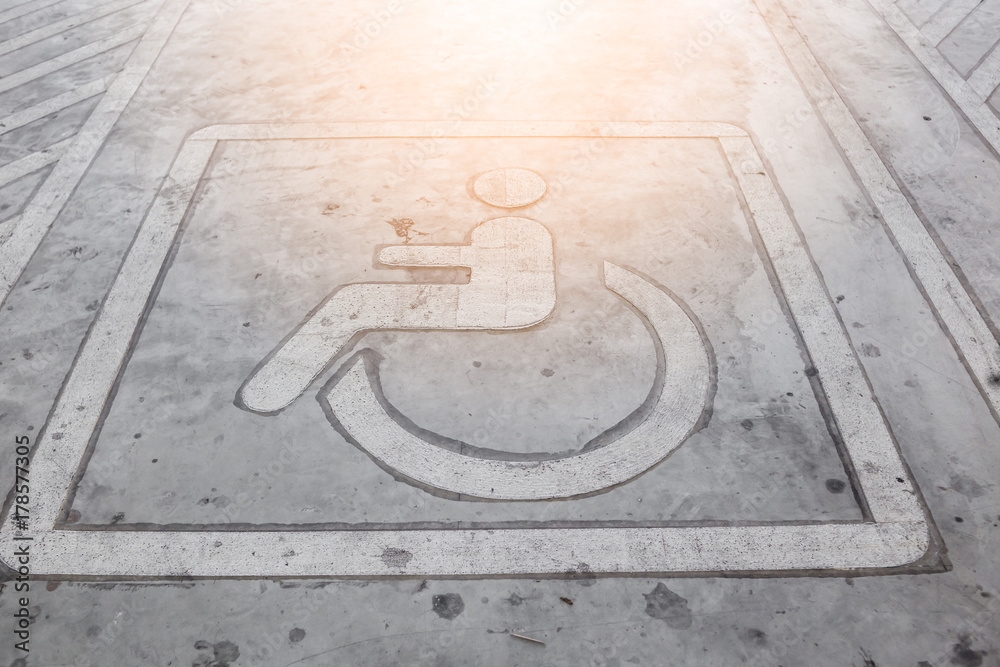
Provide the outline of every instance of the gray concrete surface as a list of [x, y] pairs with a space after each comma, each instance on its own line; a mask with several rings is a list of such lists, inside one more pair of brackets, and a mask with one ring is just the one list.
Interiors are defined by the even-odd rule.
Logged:
[[[72, 17], [98, 15], [113, 2], [0, 3], [0, 110], [16, 128], [0, 127], [0, 166], [71, 138], [62, 160], [0, 186], [5, 292], [0, 319], [0, 472], [14, 485], [18, 436], [33, 444], [29, 510], [55, 519], [15, 530], [8, 496], [0, 560], [16, 566], [14, 535], [35, 537], [29, 593], [16, 592], [16, 571], [0, 592], [0, 665], [865, 665], [1000, 665], [1000, 433], [996, 384], [1000, 183], [1000, 106], [989, 84], [998, 38], [998, 3], [758, 0], [502, 3], [201, 0], [138, 3], [77, 27]], [[489, 501], [442, 492], [375, 461], [317, 403], [350, 353], [368, 348], [378, 355], [382, 399], [397, 422], [435, 445], [483, 459], [529, 462], [591, 451], [642, 423], [666, 368], [642, 309], [605, 288], [604, 261], [627, 267], [687, 309], [711, 354], [712, 393], [697, 429], [669, 457], [631, 481], [571, 500]], [[544, 322], [519, 331], [375, 331], [355, 340], [293, 405], [272, 417], [241, 409], [236, 395], [250, 374], [336, 288], [352, 283], [462, 284], [477, 268], [394, 268], [376, 261], [386, 245], [464, 245], [479, 222], [507, 214], [539, 221], [553, 237], [556, 307]], [[208, 126], [369, 123], [351, 138], [243, 140], [219, 142], [186, 210], [175, 160], [194, 133]], [[728, 123], [749, 133], [764, 164], [750, 173], [713, 138], [634, 137], [620, 129], [630, 122]], [[549, 187], [541, 200], [511, 212], [475, 197], [475, 177], [509, 166], [533, 170]], [[757, 175], [777, 191], [788, 232], [755, 207]], [[62, 108], [31, 109], [97, 80], [97, 92]], [[30, 618], [30, 654], [15, 647], [22, 596]], [[918, 514], [881, 503], [883, 478]], [[428, 121], [445, 136], [399, 130], [401, 121]], [[899, 476], [865, 458], [879, 441]], [[147, 237], [170, 253], [163, 265], [142, 254]], [[176, 236], [150, 232], [171, 214], [184, 224]], [[77, 64], [55, 59], [110, 38]], [[555, 121], [576, 121], [573, 132], [533, 130]], [[106, 340], [120, 340], [122, 357], [97, 355]], [[902, 542], [870, 530], [909, 525]], [[900, 544], [920, 544], [916, 556], [892, 560]], [[100, 428], [62, 415], [98, 415]], [[261, 553], [239, 545], [274, 538]], [[134, 337], [125, 311], [143, 315]], [[135, 24], [137, 41], [113, 42]]]

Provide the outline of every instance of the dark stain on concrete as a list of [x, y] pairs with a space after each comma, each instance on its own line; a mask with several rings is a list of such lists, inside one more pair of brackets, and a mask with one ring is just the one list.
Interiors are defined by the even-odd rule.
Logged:
[[831, 478], [825, 481], [825, 485], [827, 490], [831, 493], [838, 494], [843, 493], [846, 488], [846, 483], [842, 480]]
[[240, 656], [240, 652], [238, 646], [234, 643], [228, 640], [224, 640], [213, 644], [213, 654], [218, 667], [228, 667], [230, 662], [235, 662]]
[[964, 477], [960, 475], [954, 474], [949, 478], [949, 484], [950, 488], [970, 499], [974, 499], [983, 496], [986, 492], [986, 487], [971, 477]]
[[554, 375], [554, 371], [552, 369], [548, 368], [544, 368], [541, 372], [542, 375], [546, 377], [551, 377]]
[[432, 609], [438, 616], [447, 620], [452, 620], [458, 616], [464, 611], [465, 605], [460, 595], [453, 593], [434, 595], [432, 599]]
[[691, 612], [687, 605], [687, 600], [673, 592], [660, 581], [650, 593], [642, 595], [646, 600], [645, 613], [651, 617], [662, 620], [670, 627], [674, 629], [687, 629], [691, 627], [693, 621]]
[[581, 585], [586, 587], [593, 586], [596, 582], [597, 578], [588, 563], [581, 562], [574, 568], [566, 572], [568, 578], [575, 580]]
[[111, 525], [116, 525], [125, 519], [125, 512], [118, 512], [112, 517], [111, 521]]
[[880, 349], [875, 345], [868, 343], [863, 343], [860, 347], [859, 351], [862, 356], [869, 357], [880, 357], [881, 355]]
[[225, 640], [212, 644], [204, 640], [198, 640], [194, 646], [196, 650], [207, 652], [209, 650], [213, 651], [211, 655], [201, 655], [192, 663], [192, 667], [228, 667], [240, 657], [240, 652], [238, 646], [231, 641]]
[[767, 636], [765, 632], [757, 628], [744, 628], [737, 631], [738, 638], [745, 643], [755, 646], [762, 647], [767, 645]]
[[412, 554], [408, 551], [398, 548], [386, 547], [381, 555], [381, 559], [386, 567], [404, 569], [413, 558]]
[[876, 662], [873, 659], [870, 653], [866, 649], [862, 648], [859, 651], [859, 652], [863, 660], [863, 667], [878, 667]]
[[306, 634], [305, 630], [297, 627], [290, 630], [289, 634], [289, 638], [290, 642], [294, 643], [298, 643], [302, 641]]
[[414, 224], [414, 220], [407, 218], [395, 218], [385, 221], [393, 227], [397, 236], [404, 239], [404, 243], [407, 243], [418, 235], [425, 235], [425, 233], [413, 229]]
[[985, 651], [974, 650], [971, 646], [971, 639], [967, 636], [959, 636], [959, 642], [953, 645], [952, 650], [951, 664], [963, 667], [979, 667], [984, 664]]
[[520, 606], [526, 600], [517, 594], [512, 592], [510, 596], [504, 600], [512, 606]]
[[750, 431], [753, 429], [754, 425], [753, 421], [749, 419], [745, 419], [740, 422], [740, 426], [746, 431]]

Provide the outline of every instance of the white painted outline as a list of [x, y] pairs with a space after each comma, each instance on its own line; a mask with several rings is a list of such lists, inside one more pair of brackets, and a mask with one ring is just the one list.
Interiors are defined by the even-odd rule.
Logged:
[[61, 0], [34, 0], [13, 7], [0, 13], [0, 25], [19, 17], [32, 13], [63, 1]]
[[982, 0], [946, 0], [943, 6], [937, 11], [924, 23], [920, 26], [921, 30], [931, 43], [937, 46], [960, 25], [964, 22], [979, 5]]
[[0, 169], [0, 187], [4, 186], [39, 170], [59, 160], [74, 140], [70, 137], [4, 165]]
[[996, 76], [996, 69], [1000, 64], [988, 57], [985, 63], [986, 67], [982, 74], [972, 73], [968, 81], [957, 71], [937, 49], [936, 32], [928, 37], [894, 4], [894, 0], [867, 0], [872, 7], [944, 89], [996, 153], [1000, 154], [1000, 120], [987, 101], [1000, 80], [989, 85], [992, 77]]
[[[298, 577], [467, 576], [555, 574], [587, 567], [595, 573], [822, 573], [881, 570], [911, 564], [923, 557], [930, 546], [929, 527], [914, 484], [902, 461], [844, 329], [792, 221], [747, 132], [729, 124], [665, 122], [490, 122], [486, 121], [241, 125], [215, 125], [193, 134], [184, 145], [147, 214], [77, 358], [33, 454], [31, 525], [48, 528], [17, 533], [9, 509], [0, 530], [0, 558], [12, 558], [18, 535], [31, 538], [32, 575], [112, 577]], [[871, 522], [606, 528], [439, 530], [136, 531], [67, 529], [58, 525], [67, 495], [154, 287], [203, 174], [219, 141], [357, 138], [417, 138], [525, 137], [700, 138], [717, 140], [731, 166], [796, 323], [824, 386], [830, 407], [870, 511]], [[402, 549], [413, 555], [404, 567], [381, 556], [389, 549]]]
[[47, 116], [58, 112], [104, 92], [115, 78], [114, 74], [91, 82], [67, 92], [43, 101], [14, 113], [0, 120], [0, 135], [4, 134]]
[[0, 43], [0, 55], [4, 55], [69, 30], [77, 28], [120, 11], [142, 4], [146, 0], [119, 0], [115, 2], [101, 4], [87, 10], [10, 38]]
[[0, 245], [0, 304], [4, 303], [47, 233], [56, 220], [103, 146], [104, 142], [161, 52], [191, 0], [162, 0], [151, 22], [130, 27], [102, 40], [84, 46], [0, 79], [0, 92], [12, 89], [42, 76], [116, 47], [138, 40], [127, 60], [108, 85], [107, 90], [76, 134], [63, 155], [50, 172]]
[[[950, 336], [955, 349], [987, 404], [994, 419], [1000, 424], [1000, 387], [987, 380], [1000, 372], [1000, 351], [987, 318], [978, 308], [970, 293], [945, 257], [829, 78], [825, 74], [778, 0], [755, 0], [774, 36], [809, 98], [815, 102], [817, 109], [882, 219], [885, 228], [899, 247], [904, 261]], [[890, 0], [868, 0], [938, 80], [991, 145], [1000, 153], [1000, 121], [983, 101], [972, 109], [975, 93]], [[935, 65], [924, 58], [936, 59], [941, 62]], [[912, 30], [905, 34], [904, 24]]]

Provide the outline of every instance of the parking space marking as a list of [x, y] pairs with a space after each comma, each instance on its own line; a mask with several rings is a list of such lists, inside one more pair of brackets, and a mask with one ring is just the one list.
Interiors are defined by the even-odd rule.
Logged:
[[9, 21], [59, 3], [64, 0], [34, 0], [11, 8], [0, 13], [0, 25]]
[[59, 160], [72, 142], [72, 137], [56, 143], [44, 149], [40, 150], [0, 167], [0, 187], [8, 184]]
[[0, 245], [0, 305], [4, 302], [39, 246], [100, 150], [105, 140], [148, 72], [191, 0], [164, 0], [148, 27], [134, 26], [111, 36], [0, 79], [0, 92], [12, 89], [35, 79], [114, 48], [138, 40], [131, 54], [66, 150], [23, 211], [8, 237]]
[[5, 92], [57, 71], [139, 39], [145, 31], [145, 25], [140, 23], [120, 31], [110, 36], [75, 49], [7, 76], [0, 78], [0, 92]]
[[0, 56], [9, 53], [71, 29], [75, 28], [136, 5], [142, 4], [145, 0], [121, 0], [117, 2], [102, 4], [88, 10], [8, 39], [0, 43]]
[[994, 151], [1000, 157], [1000, 118], [989, 105], [987, 100], [990, 95], [985, 93], [985, 85], [991, 78], [993, 61], [988, 58], [989, 64], [981, 79], [977, 77], [975, 70], [968, 81], [954, 68], [937, 48], [936, 35], [927, 36], [890, 0], [868, 0], [869, 3], [945, 90], [962, 112], [977, 129]]
[[936, 46], [943, 40], [957, 27], [978, 7], [982, 0], [953, 0], [945, 2], [944, 6], [935, 13], [927, 22], [920, 26], [922, 31], [929, 41]]
[[79, 103], [104, 92], [114, 79], [114, 74], [83, 85], [73, 90], [48, 99], [7, 116], [0, 121], [0, 135], [1, 135]]
[[[861, 128], [777, 0], [756, 0], [763, 9], [767, 22], [796, 72], [881, 217], [886, 228], [900, 248], [904, 260], [950, 335], [953, 344], [996, 420], [1000, 423], [1000, 385], [989, 380], [1000, 375], [1000, 346], [985, 317], [979, 310]], [[890, 24], [908, 21], [889, 0], [868, 0], [887, 13]], [[994, 130], [995, 147], [1000, 148], [1000, 121], [980, 100], [978, 108], [982, 114], [988, 114]], [[967, 97], [974, 94], [959, 77]], [[958, 76], [948, 65], [950, 76]]]
[[[794, 571], [842, 576], [849, 570], [879, 571], [911, 564], [923, 557], [930, 546], [928, 524], [914, 483], [903, 464], [845, 331], [776, 188], [749, 136], [743, 130], [723, 123], [392, 122], [215, 126], [190, 136], [143, 222], [83, 346], [34, 453], [32, 472], [38, 492], [33, 499], [33, 529], [33, 571], [39, 574], [122, 577], [410, 576], [499, 575], [563, 573], [585, 563], [595, 573], [763, 573], [785, 576]], [[403, 137], [442, 137], [529, 137], [704, 138], [718, 141], [735, 177], [756, 226], [825, 391], [847, 453], [856, 469], [873, 521], [833, 523], [803, 522], [732, 526], [671, 526], [647, 528], [456, 530], [238, 530], [72, 530], [57, 525], [70, 488], [149, 301], [154, 286], [218, 141]], [[2, 553], [9, 553], [17, 532], [9, 512], [0, 530]], [[413, 556], [404, 567], [382, 557], [386, 550], [405, 550]]]

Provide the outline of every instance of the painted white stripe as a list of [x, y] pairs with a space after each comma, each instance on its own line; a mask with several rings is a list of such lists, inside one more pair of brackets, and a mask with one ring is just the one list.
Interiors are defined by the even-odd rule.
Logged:
[[[930, 543], [927, 525], [912, 482], [904, 468], [834, 308], [750, 139], [739, 128], [723, 125], [722, 148], [733, 169], [800, 331], [826, 390], [836, 420], [876, 523], [640, 528], [376, 531], [93, 531], [49, 529], [57, 519], [160, 272], [219, 139], [263, 140], [351, 137], [510, 136], [703, 137], [714, 124], [648, 123], [559, 123], [469, 122], [460, 124], [427, 122], [287, 125], [217, 126], [195, 133], [187, 140], [146, 216], [82, 348], [33, 455], [32, 473], [36, 483], [31, 524], [33, 572], [47, 574], [139, 577], [344, 576], [538, 574], [564, 572], [585, 561], [594, 572], [772, 572], [890, 568], [911, 563], [924, 555]], [[9, 512], [0, 530], [0, 559], [13, 552], [17, 531]], [[400, 570], [381, 557], [387, 549], [403, 549], [413, 558]]]
[[897, 34], [912, 52], [949, 94], [960, 109], [995, 151], [1000, 155], [1000, 119], [984, 101], [983, 97], [959, 74], [935, 47], [890, 0], [867, 0]]
[[146, 0], [120, 0], [120, 1], [108, 4], [103, 4], [81, 13], [0, 42], [0, 56], [68, 30], [109, 15], [132, 6], [140, 4]]
[[68, 138], [44, 149], [28, 155], [15, 161], [0, 167], [0, 187], [5, 185], [55, 162], [61, 158], [74, 139]]
[[947, 36], [980, 4], [983, 0], [950, 0], [925, 23], [921, 26], [921, 30], [928, 40], [936, 46]]
[[463, 121], [459, 123], [444, 124], [432, 121], [405, 121], [383, 122], [374, 121], [350, 123], [227, 124], [208, 126], [192, 134], [191, 140], [204, 141], [254, 141], [339, 138], [412, 137], [432, 136], [431, 132], [446, 131], [448, 137], [483, 137], [485, 132], [495, 132], [497, 136], [534, 137], [586, 136], [646, 138], [702, 138], [749, 137], [748, 133], [735, 125], [719, 122], [684, 122], [664, 121], [628, 122], [506, 121]]
[[0, 78], [0, 92], [4, 92], [56, 71], [100, 54], [104, 52], [136, 40], [142, 37], [145, 28], [144, 24], [138, 24], [101, 40], [73, 50], [39, 64]]
[[64, 0], [36, 0], [21, 4], [0, 13], [0, 25], [6, 22], [62, 2]]
[[21, 215], [17, 215], [0, 223], [0, 244], [6, 241], [20, 220]]
[[763, 163], [749, 138], [721, 138], [721, 143], [731, 164], [795, 321], [825, 392], [849, 457], [872, 515], [876, 522], [904, 522], [921, 520], [923, 515], [914, 491], [856, 356], [823, 284], [796, 232], [795, 228]]
[[111, 75], [102, 79], [90, 82], [72, 91], [53, 97], [14, 113], [0, 120], [0, 135], [4, 134], [18, 128], [62, 110], [80, 102], [104, 92], [113, 80], [115, 75]]
[[983, 100], [987, 100], [997, 88], [1000, 84], [1000, 43], [998, 43], [987, 56], [972, 73], [968, 80], [969, 85], [981, 96]]
[[[959, 354], [987, 402], [995, 419], [1000, 420], [1000, 388], [986, 380], [1000, 371], [1000, 359], [997, 355], [998, 344], [984, 318], [904, 195], [848, 108], [785, 13], [776, 0], [756, 0], [795, 71], [820, 112], [878, 211], [927, 297], [945, 325]], [[902, 15], [887, 0], [869, 0], [878, 6], [889, 5], [884, 11]], [[995, 127], [1000, 125], [1000, 120], [990, 113]]]
[[[658, 528], [365, 531], [76, 531], [31, 532], [31, 572], [36, 575], [48, 574], [123, 577], [359, 577], [565, 574], [585, 562], [593, 573], [687, 573], [825, 571], [842, 577], [856, 569], [867, 570], [905, 565], [921, 557], [929, 545], [924, 523], [860, 524], [851, 524]], [[14, 532], [8, 528], [0, 534], [1, 558], [12, 562], [15, 549]], [[390, 565], [381, 557], [389, 549], [405, 551], [413, 557], [403, 568]]]
[[95, 157], [104, 141], [156, 59], [191, 0], [165, 0], [145, 35], [139, 41], [128, 60], [77, 135], [71, 147], [49, 175], [23, 213], [21, 222], [7, 241], [0, 248], [0, 304], [4, 301], [41, 241]]
[[[52, 526], [57, 517], [69, 482], [86, 448], [75, 447], [94, 430], [100, 417], [102, 407], [147, 299], [180, 221], [215, 147], [215, 142], [189, 141], [180, 153], [144, 220], [133, 244], [90, 330], [63, 389], [64, 398], [59, 401], [49, 421], [54, 427], [48, 429], [32, 460], [32, 472], [36, 479], [48, 481], [38, 484], [38, 492], [32, 496], [33, 521], [38, 525]], [[11, 256], [7, 250], [14, 237], [0, 248], [0, 254]], [[22, 220], [15, 230], [15, 234], [29, 221], [23, 213]]]

